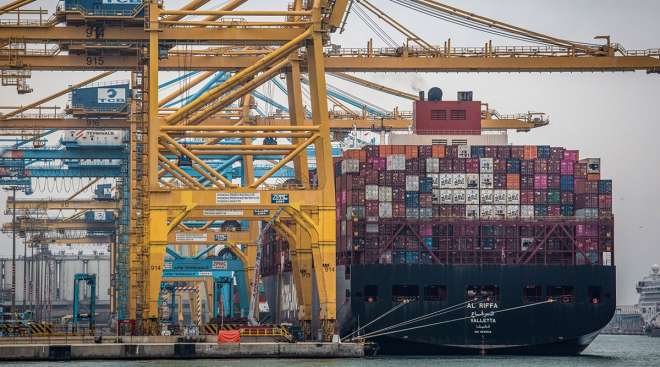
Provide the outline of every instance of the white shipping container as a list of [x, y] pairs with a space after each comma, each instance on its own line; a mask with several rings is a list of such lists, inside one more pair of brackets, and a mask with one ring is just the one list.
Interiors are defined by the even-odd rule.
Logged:
[[406, 191], [419, 191], [419, 176], [413, 175], [410, 175], [406, 176]]
[[480, 204], [493, 204], [494, 202], [494, 195], [493, 190], [485, 189], [484, 190], [480, 190]]
[[434, 173], [426, 175], [433, 180], [432, 188], [440, 188], [440, 175], [436, 173]]
[[523, 251], [527, 251], [531, 249], [531, 248], [534, 244], [534, 238], [532, 237], [523, 237], [525, 238], [521, 238], [521, 250]]
[[507, 190], [507, 204], [512, 205], [516, 205], [520, 204], [520, 190]]
[[466, 204], [471, 205], [478, 205], [480, 202], [480, 195], [479, 190], [473, 189], [469, 189], [467, 190], [466, 191]]
[[453, 202], [453, 190], [449, 189], [441, 189], [440, 192], [440, 204], [452, 204]]
[[456, 204], [458, 205], [462, 204], [466, 204], [466, 190], [462, 189], [454, 189], [453, 192], [453, 197], [452, 204]]
[[406, 210], [406, 217], [409, 218], [418, 218], [419, 216], [419, 208], [413, 208], [407, 207]]
[[600, 166], [601, 168], [600, 158], [588, 158], [580, 161], [582, 162], [586, 162], [587, 166], [587, 173], [590, 174], [595, 174], [600, 173]]
[[507, 210], [506, 205], [495, 205], [494, 208], [494, 217], [499, 219], [503, 219], [506, 218], [506, 212]]
[[392, 203], [390, 202], [380, 202], [379, 205], [379, 216], [382, 218], [392, 218]]
[[376, 185], [366, 185], [365, 188], [365, 199], [368, 200], [379, 200], [379, 187]]
[[612, 266], [612, 253], [610, 252], [603, 252], [603, 265], [606, 266]]
[[442, 189], [449, 189], [453, 188], [453, 178], [452, 174], [441, 174], [439, 175], [440, 181], [440, 186], [438, 186]]
[[394, 154], [396, 155], [391, 155], [387, 156], [386, 161], [386, 169], [389, 171], [401, 170], [405, 170], [406, 166], [405, 168], [406, 162], [405, 155], [401, 154]]
[[98, 146], [120, 145], [128, 141], [127, 136], [127, 131], [121, 130], [109, 130], [92, 129], [88, 130], [68, 130], [64, 132], [64, 136], [60, 139], [63, 144], [89, 145]]
[[345, 236], [347, 231], [347, 225], [346, 220], [341, 220], [340, 225], [340, 234], [343, 236]]
[[515, 218], [519, 217], [520, 213], [520, 207], [517, 205], [507, 205], [506, 210], [506, 217], [509, 218]]
[[388, 186], [379, 186], [378, 196], [378, 200], [382, 202], [391, 202], [392, 200], [392, 188]]
[[342, 174], [353, 173], [359, 173], [360, 169], [360, 164], [359, 160], [355, 159], [344, 159], [341, 164], [341, 166]]
[[478, 189], [480, 184], [480, 181], [479, 174], [469, 173], [470, 174], [466, 174], [466, 187], [469, 189]]
[[520, 208], [520, 217], [523, 218], [533, 218], [534, 216], [534, 206], [532, 205], [521, 205]]
[[422, 218], [428, 219], [433, 217], [433, 209], [431, 208], [419, 208], [419, 217]]
[[369, 233], [378, 233], [379, 231], [379, 227], [378, 223], [367, 223], [366, 226], [366, 232]]
[[471, 149], [469, 145], [458, 145], [458, 157], [461, 158], [471, 158]]
[[426, 158], [426, 172], [429, 173], [439, 173], [439, 158], [431, 157], [430, 158]]
[[452, 181], [453, 181], [452, 188], [457, 189], [463, 189], [467, 188], [466, 175], [466, 174], [465, 174], [460, 173], [456, 174], [451, 175], [453, 176]]
[[576, 217], [587, 218], [596, 218], [599, 216], [598, 213], [598, 209], [596, 208], [585, 208], [583, 209], [579, 209], [575, 210], [575, 215]]
[[480, 173], [493, 173], [493, 158], [480, 158]]
[[480, 217], [480, 209], [479, 205], [467, 205], [466, 208], [466, 217], [476, 219]]
[[492, 218], [494, 213], [493, 212], [494, 209], [492, 205], [481, 205], [480, 208], [480, 217], [483, 218]]
[[507, 202], [507, 190], [499, 189], [495, 189], [497, 190], [493, 190], [493, 203], [497, 205], [505, 205]]
[[492, 189], [494, 186], [493, 174], [481, 174], [480, 177], [480, 188], [483, 189]]
[[441, 189], [433, 189], [432, 192], [432, 203], [435, 204], [441, 204]]

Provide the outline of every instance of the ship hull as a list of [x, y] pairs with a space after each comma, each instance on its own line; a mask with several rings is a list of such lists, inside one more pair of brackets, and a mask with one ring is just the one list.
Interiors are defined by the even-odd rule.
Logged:
[[[616, 308], [615, 268], [610, 266], [464, 266], [424, 265], [353, 265], [346, 276], [346, 268], [342, 267], [338, 281], [338, 325], [341, 335], [345, 336], [355, 330], [358, 325], [364, 325], [390, 311], [400, 303], [401, 297], [392, 293], [402, 285], [418, 287], [418, 298], [413, 291], [409, 302], [376, 321], [360, 332], [373, 335], [369, 340], [377, 344], [379, 354], [410, 355], [455, 354], [506, 354], [575, 355], [583, 351], [611, 319]], [[467, 290], [477, 286], [497, 286], [497, 295], [467, 303]], [[573, 296], [556, 302], [545, 302], [549, 296], [549, 287], [571, 287]], [[381, 332], [377, 331], [454, 305], [458, 305], [450, 312]], [[429, 285], [440, 285], [448, 290], [441, 300], [427, 300], [424, 292]], [[540, 287], [543, 293], [533, 300], [523, 290], [531, 285]], [[378, 287], [374, 298], [374, 286]], [[409, 330], [390, 333], [402, 329]]]

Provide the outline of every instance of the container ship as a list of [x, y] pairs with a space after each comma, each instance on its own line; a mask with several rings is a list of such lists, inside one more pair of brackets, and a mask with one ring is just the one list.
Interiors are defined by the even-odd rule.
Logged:
[[[579, 151], [560, 147], [508, 145], [506, 137], [481, 134], [481, 103], [464, 92], [458, 101], [444, 101], [436, 87], [414, 104], [414, 133], [391, 136], [387, 145], [370, 145], [344, 152], [335, 162], [337, 222], [337, 331], [343, 338], [373, 341], [381, 354], [427, 355], [432, 354], [533, 354], [570, 355], [581, 353], [613, 317], [616, 301], [612, 200], [612, 181], [601, 178], [600, 159], [580, 157]], [[286, 242], [273, 233], [265, 246], [262, 267], [269, 305], [276, 305], [274, 319], [295, 318], [295, 293], [290, 276], [291, 265]]]

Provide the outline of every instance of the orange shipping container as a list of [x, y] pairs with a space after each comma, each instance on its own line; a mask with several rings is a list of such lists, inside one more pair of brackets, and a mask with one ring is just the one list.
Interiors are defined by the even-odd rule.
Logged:
[[389, 145], [380, 145], [379, 148], [379, 156], [382, 157], [386, 157], [391, 155], [392, 153], [391, 146]]
[[591, 173], [587, 175], [587, 180], [590, 181], [599, 181], [600, 179], [600, 173]]
[[524, 160], [533, 160], [537, 159], [537, 146], [532, 146], [526, 145], [523, 152]]
[[418, 148], [417, 146], [407, 145], [405, 147], [405, 153], [406, 159], [418, 158]]
[[518, 174], [507, 174], [507, 180], [506, 185], [507, 189], [520, 189], [520, 175]]
[[444, 145], [435, 144], [437, 145], [432, 145], [432, 157], [443, 158], [445, 158], [446, 154], [446, 146]]

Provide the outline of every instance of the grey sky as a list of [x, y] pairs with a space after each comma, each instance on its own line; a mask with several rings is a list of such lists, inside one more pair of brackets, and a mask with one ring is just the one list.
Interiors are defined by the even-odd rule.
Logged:
[[[614, 197], [616, 252], [616, 262], [618, 266], [618, 304], [631, 304], [636, 302], [635, 282], [649, 271], [651, 264], [660, 262], [660, 148], [656, 143], [660, 135], [660, 119], [658, 109], [660, 94], [660, 76], [638, 73], [497, 74], [364, 74], [360, 76], [404, 90], [439, 86], [452, 98], [457, 90], [473, 90], [476, 97], [503, 113], [534, 111], [547, 112], [551, 118], [551, 125], [529, 133], [511, 134], [510, 141], [515, 144], [547, 144], [581, 150], [581, 157], [602, 157], [604, 177], [614, 179]], [[541, 0], [465, 0], [444, 2], [473, 12], [541, 32], [576, 41], [591, 42], [593, 36], [609, 34], [628, 49], [660, 47], [660, 24], [656, 21], [660, 10], [660, 1], [648, 0], [617, 1], [613, 0], [558, 0], [550, 2]], [[492, 37], [410, 12], [387, 0], [372, 0], [376, 4], [433, 44], [441, 44], [450, 37], [454, 46], [480, 46]], [[89, 73], [52, 73], [34, 73], [31, 83], [36, 91], [30, 95], [17, 97], [12, 87], [0, 87], [0, 99], [18, 104], [24, 103], [64, 88], [68, 84], [87, 78]], [[333, 42], [344, 47], [365, 47], [368, 37], [373, 37], [376, 46], [384, 46], [355, 16], [350, 16], [345, 34], [333, 36]], [[352, 86], [351, 92], [385, 107], [399, 106], [403, 110], [411, 110], [410, 102]], [[2, 235], [0, 253], [7, 254], [11, 243], [8, 237]], [[493, 38], [494, 45], [519, 45], [520, 41]], [[166, 1], [169, 9], [187, 1]], [[42, 6], [53, 5], [54, 1], [41, 1], [35, 3]], [[342, 86], [346, 83], [329, 78], [330, 83]], [[281, 1], [262, 1], [272, 7]], [[403, 42], [394, 31], [388, 31], [392, 36]], [[125, 79], [126, 75], [119, 74], [115, 79]], [[210, 5], [217, 5], [223, 1], [214, 1]]]

